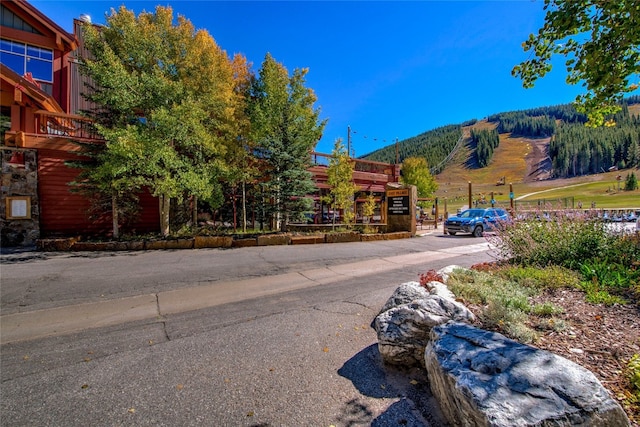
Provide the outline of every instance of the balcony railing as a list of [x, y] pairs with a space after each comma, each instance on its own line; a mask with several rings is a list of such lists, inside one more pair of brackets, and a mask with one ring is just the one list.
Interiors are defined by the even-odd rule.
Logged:
[[[356, 171], [383, 174], [395, 177], [398, 175], [398, 165], [352, 158], [355, 163], [354, 170]], [[312, 154], [312, 164], [317, 165], [328, 166], [329, 160], [333, 155], [329, 154], [314, 152]]]
[[58, 113], [40, 110], [35, 112], [36, 128], [36, 134], [54, 137], [66, 137], [77, 140], [104, 140], [97, 132], [93, 124], [92, 120], [81, 116]]

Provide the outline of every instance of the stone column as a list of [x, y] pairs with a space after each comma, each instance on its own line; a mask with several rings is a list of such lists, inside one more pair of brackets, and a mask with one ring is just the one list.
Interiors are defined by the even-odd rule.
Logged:
[[[34, 245], [36, 241], [40, 236], [39, 221], [39, 203], [37, 187], [38, 180], [37, 167], [37, 155], [35, 150], [28, 150], [3, 147], [1, 151], [1, 172], [0, 217], [1, 238], [0, 243], [3, 247], [28, 246]], [[12, 212], [12, 206], [20, 212]], [[22, 208], [28, 209], [23, 213]]]

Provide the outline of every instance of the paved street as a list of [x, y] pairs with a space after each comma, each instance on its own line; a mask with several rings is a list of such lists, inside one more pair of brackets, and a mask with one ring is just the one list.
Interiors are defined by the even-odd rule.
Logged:
[[27, 253], [2, 255], [2, 310], [0, 321], [2, 396], [0, 422], [1, 426], [30, 425], [191, 425], [268, 426], [443, 425], [421, 370], [403, 372], [381, 365], [371, 321], [399, 283], [417, 279], [420, 273], [449, 264], [469, 265], [489, 259], [484, 238], [442, 236], [436, 233], [422, 237], [395, 241], [322, 245], [124, 253], [77, 254]]

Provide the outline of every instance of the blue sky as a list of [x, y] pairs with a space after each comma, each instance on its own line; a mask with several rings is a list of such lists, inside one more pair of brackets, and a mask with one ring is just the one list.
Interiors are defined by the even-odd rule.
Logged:
[[32, 0], [33, 5], [67, 31], [72, 32], [72, 18], [89, 13], [94, 23], [104, 23], [105, 12], [123, 5], [136, 12], [153, 11], [156, 5], [170, 5], [176, 14], [184, 15], [198, 28], [206, 29], [228, 54], [242, 53], [258, 70], [267, 52], [291, 71], [295, 68], [309, 68], [306, 85], [315, 91], [322, 118], [329, 119], [317, 151], [330, 152], [337, 137], [346, 142], [348, 125], [352, 130], [352, 149], [357, 156], [435, 128], [489, 115], [495, 113], [571, 102], [583, 89], [579, 86], [567, 86], [563, 61], [558, 61], [553, 70], [532, 89], [523, 89], [520, 80], [510, 76], [511, 68], [527, 58], [520, 44], [544, 23], [543, 0], [499, 1], [414, 1], [404, 2], [368, 1], [291, 1], [277, 2], [164, 0], [160, 1], [88, 1]]

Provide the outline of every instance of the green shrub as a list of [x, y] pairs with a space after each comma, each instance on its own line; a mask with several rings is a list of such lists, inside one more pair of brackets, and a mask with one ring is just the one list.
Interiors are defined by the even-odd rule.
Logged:
[[447, 283], [453, 294], [481, 307], [480, 319], [486, 327], [503, 332], [515, 339], [527, 343], [533, 342], [536, 338], [536, 333], [526, 325], [528, 314], [532, 308], [529, 302], [530, 297], [537, 294], [538, 290], [534, 288], [523, 286], [515, 282], [487, 273], [470, 270], [453, 272]]
[[627, 378], [629, 382], [628, 385], [628, 389], [624, 390], [623, 396], [625, 404], [629, 407], [629, 411], [632, 413], [640, 414], [640, 354], [634, 354], [628, 363], [626, 369]]
[[620, 304], [626, 304], [625, 298], [611, 294], [620, 293], [631, 286], [633, 284], [632, 273], [626, 268], [620, 264], [598, 261], [588, 261], [580, 265], [581, 271], [584, 279], [581, 283], [581, 287], [586, 293], [586, 300], [591, 303], [599, 303], [607, 305]]
[[573, 271], [563, 267], [552, 265], [544, 268], [529, 266], [513, 265], [500, 269], [497, 274], [504, 278], [515, 282], [527, 287], [542, 289], [573, 288], [579, 287], [580, 282], [579, 275]]
[[[530, 219], [517, 221], [510, 226], [498, 231], [492, 242], [497, 248], [500, 257], [522, 265], [532, 265], [537, 266], [558, 265], [573, 269], [577, 268], [580, 262], [591, 258], [596, 254], [607, 252], [612, 242], [612, 236], [608, 233], [604, 223], [578, 214], [561, 212], [548, 219]], [[538, 217], [545, 218], [541, 213]]]
[[538, 316], [545, 317], [550, 317], [556, 314], [559, 314], [563, 312], [562, 308], [556, 306], [548, 302], [544, 302], [546, 303], [536, 305], [532, 307], [531, 313]]
[[628, 366], [629, 377], [632, 388], [640, 399], [640, 354], [634, 354], [630, 360]]
[[558, 319], [554, 317], [546, 317], [544, 318], [540, 318], [536, 324], [536, 328], [540, 330], [550, 330], [558, 332], [564, 331], [567, 327], [567, 323], [562, 319]]
[[615, 237], [607, 252], [602, 254], [598, 254], [597, 259], [598, 259], [619, 264], [629, 270], [632, 280], [640, 281], [640, 236], [639, 232], [634, 234], [627, 234], [615, 236]]
[[[552, 218], [539, 214], [533, 218], [546, 218], [542, 220], [530, 219], [519, 221], [497, 232], [490, 242], [496, 246], [499, 256], [518, 266], [511, 270], [506, 270], [500, 273], [505, 277], [527, 286], [547, 288], [562, 286], [574, 286], [585, 291], [587, 301], [593, 303], [613, 304], [625, 302], [623, 296], [631, 296], [636, 299], [640, 288], [640, 235], [612, 232], [605, 223], [571, 211], [555, 213]], [[582, 281], [562, 268], [581, 273]], [[546, 266], [557, 266], [552, 269], [538, 269]]]

